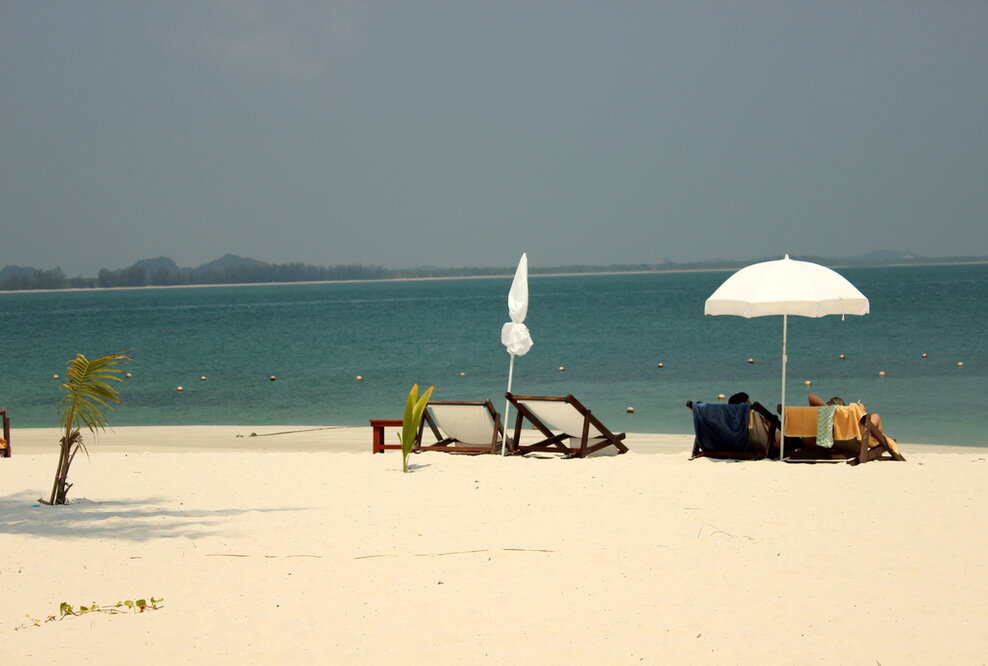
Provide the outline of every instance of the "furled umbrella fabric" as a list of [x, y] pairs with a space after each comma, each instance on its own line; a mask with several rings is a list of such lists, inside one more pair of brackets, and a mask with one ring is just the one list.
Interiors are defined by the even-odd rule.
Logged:
[[[518, 264], [508, 295], [508, 306], [509, 316], [511, 320], [502, 326], [501, 341], [510, 357], [507, 392], [511, 393], [514, 360], [516, 356], [521, 356], [527, 353], [533, 345], [530, 333], [524, 322], [527, 315], [528, 305], [528, 265], [527, 254], [523, 253]], [[509, 404], [506, 400], [504, 418], [505, 438], [502, 442], [502, 456], [505, 452], [505, 445], [507, 437]]]
[[529, 351], [533, 343], [527, 326], [523, 323], [527, 315], [528, 305], [528, 267], [527, 254], [523, 253], [516, 270], [508, 295], [508, 306], [509, 316], [511, 320], [503, 325], [501, 335], [501, 341], [505, 346], [508, 353], [514, 356], [521, 356]]

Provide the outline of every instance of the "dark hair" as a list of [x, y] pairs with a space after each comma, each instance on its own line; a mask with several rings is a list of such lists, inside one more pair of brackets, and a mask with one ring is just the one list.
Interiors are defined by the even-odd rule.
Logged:
[[748, 394], [744, 392], [740, 392], [731, 396], [728, 401], [728, 404], [739, 404], [748, 402], [750, 398]]
[[838, 396], [834, 396], [826, 403], [829, 405], [845, 405], [844, 400]]

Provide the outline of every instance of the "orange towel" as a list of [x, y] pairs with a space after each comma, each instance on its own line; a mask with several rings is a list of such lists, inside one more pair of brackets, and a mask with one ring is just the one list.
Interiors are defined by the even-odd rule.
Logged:
[[0, 437], [0, 449], [5, 449], [7, 446], [7, 442], [1, 435]]
[[[817, 434], [818, 407], [803, 406], [791, 407], [787, 406], [785, 412], [785, 436], [816, 438]], [[846, 440], [859, 439], [861, 435], [859, 420], [865, 413], [859, 404], [854, 403], [850, 405], [836, 407], [834, 415], [834, 440]]]
[[792, 437], [805, 437], [816, 438], [817, 432], [818, 407], [801, 406], [795, 407], [787, 406], [785, 409], [785, 435]]
[[834, 414], [834, 426], [833, 430], [834, 440], [845, 440], [860, 439], [861, 435], [860, 419], [865, 413], [860, 404], [853, 403], [849, 405], [837, 407]]

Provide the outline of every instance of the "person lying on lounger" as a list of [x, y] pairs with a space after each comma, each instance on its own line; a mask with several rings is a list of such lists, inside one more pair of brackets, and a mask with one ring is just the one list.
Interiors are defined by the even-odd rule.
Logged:
[[[752, 412], [752, 422], [750, 428], [750, 435], [753, 445], [764, 451], [768, 445], [769, 422], [765, 419], [772, 416], [766, 411], [758, 411], [766, 408], [755, 402], [758, 408]], [[728, 398], [728, 405], [751, 403], [750, 395], [745, 392], [738, 392]], [[768, 452], [778, 454], [781, 438], [781, 433], [776, 429], [774, 433], [774, 441]], [[686, 402], [687, 409], [693, 410], [693, 400]], [[779, 424], [777, 418], [772, 417], [777, 429]]]
[[[728, 404], [738, 404], [747, 403], [751, 402], [750, 398], [748, 394], [744, 392], [740, 392], [732, 395], [728, 400]], [[693, 405], [693, 401], [689, 399], [686, 403], [686, 407], [692, 411]]]
[[[897, 444], [891, 437], [884, 433], [881, 416], [877, 413], [871, 413], [869, 414], [864, 404], [859, 401], [852, 404], [857, 404], [861, 409], [863, 413], [867, 414], [868, 418], [875, 426], [879, 432], [883, 434], [888, 442], [888, 447], [894, 454], [899, 455]], [[817, 407], [833, 405], [843, 406], [847, 403], [839, 396], [835, 396], [826, 401], [811, 392], [808, 396], [808, 405]], [[873, 440], [872, 447], [878, 444], [877, 440]]]

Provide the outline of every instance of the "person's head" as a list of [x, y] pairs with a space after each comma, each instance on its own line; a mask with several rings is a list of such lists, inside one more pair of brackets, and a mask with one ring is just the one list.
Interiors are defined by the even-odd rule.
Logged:
[[728, 401], [728, 404], [739, 404], [746, 403], [750, 401], [749, 395], [744, 392], [740, 392], [731, 396]]
[[840, 406], [845, 405], [844, 401], [840, 396], [835, 396], [828, 400], [826, 405], [836, 405]]

